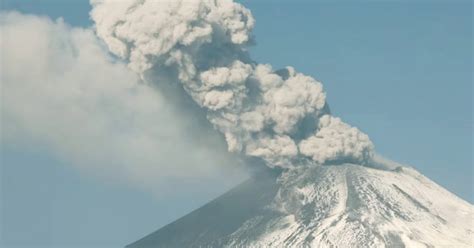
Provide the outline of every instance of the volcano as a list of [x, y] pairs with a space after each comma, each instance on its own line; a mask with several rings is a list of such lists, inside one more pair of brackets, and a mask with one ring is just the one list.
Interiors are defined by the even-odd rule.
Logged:
[[198, 209], [149, 235], [127, 246], [127, 248], [173, 247], [473, 247], [473, 206], [449, 192], [412, 168], [400, 165], [392, 168], [374, 168], [353, 164], [300, 167], [291, 169], [261, 173]]

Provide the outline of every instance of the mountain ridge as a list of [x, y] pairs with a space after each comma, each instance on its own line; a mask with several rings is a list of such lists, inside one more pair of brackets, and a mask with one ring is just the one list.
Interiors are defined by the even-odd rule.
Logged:
[[436, 247], [440, 246], [471, 247], [473, 234], [473, 206], [444, 189], [412, 168], [399, 166], [389, 170], [377, 169], [351, 164], [342, 165], [299, 167], [278, 173], [264, 173], [250, 179], [198, 209], [138, 241], [127, 246], [128, 248], [169, 247], [368, 247]]

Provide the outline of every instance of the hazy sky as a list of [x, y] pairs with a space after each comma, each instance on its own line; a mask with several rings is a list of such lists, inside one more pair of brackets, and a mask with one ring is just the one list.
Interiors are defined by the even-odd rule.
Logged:
[[[370, 136], [378, 152], [393, 160], [411, 165], [430, 178], [464, 199], [473, 202], [472, 93], [472, 4], [468, 1], [382, 1], [360, 1], [356, 3], [319, 1], [262, 1], [244, 1], [257, 21], [255, 32], [257, 44], [251, 51], [257, 61], [271, 64], [276, 68], [289, 65], [323, 82], [332, 112], [349, 123], [358, 127]], [[44, 147], [3, 145], [1, 160], [1, 244], [7, 247], [109, 247], [120, 247], [137, 239], [212, 199], [230, 187], [221, 187], [219, 180], [198, 183], [179, 187], [179, 183], [159, 186], [173, 189], [174, 194], [157, 195], [128, 186], [127, 182], [116, 182], [97, 177], [67, 165]], [[30, 0], [2, 1], [2, 9], [50, 16], [54, 19], [60, 17], [73, 26], [90, 26], [88, 1]]]

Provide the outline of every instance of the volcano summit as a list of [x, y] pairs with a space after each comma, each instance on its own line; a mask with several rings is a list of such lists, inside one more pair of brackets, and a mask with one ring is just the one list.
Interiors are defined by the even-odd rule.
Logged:
[[473, 206], [452, 194], [410, 167], [398, 166], [392, 169], [375, 169], [353, 164], [336, 165], [294, 169], [277, 173], [262, 174], [245, 182], [202, 207], [132, 244], [127, 248], [172, 247], [473, 247]]

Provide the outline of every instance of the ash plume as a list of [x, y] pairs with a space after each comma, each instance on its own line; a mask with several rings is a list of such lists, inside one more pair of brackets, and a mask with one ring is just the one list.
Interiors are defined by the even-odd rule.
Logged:
[[[301, 164], [310, 164], [319, 165], [343, 161], [369, 165], [374, 153], [374, 147], [368, 136], [356, 128], [331, 115], [326, 100], [326, 94], [321, 83], [311, 77], [298, 72], [292, 67], [276, 70], [267, 64], [260, 64], [252, 60], [248, 52], [247, 48], [254, 43], [252, 32], [255, 21], [250, 11], [240, 4], [229, 0], [91, 0], [92, 7], [91, 16], [95, 23], [96, 33], [106, 44], [111, 52], [127, 62], [130, 69], [137, 73], [145, 81], [152, 84], [179, 83], [189, 95], [206, 113], [207, 118], [225, 137], [229, 151], [242, 153], [248, 156], [260, 158], [270, 167], [292, 167]], [[168, 76], [155, 76], [166, 71]]]

